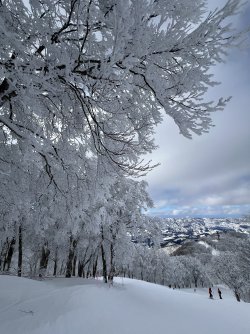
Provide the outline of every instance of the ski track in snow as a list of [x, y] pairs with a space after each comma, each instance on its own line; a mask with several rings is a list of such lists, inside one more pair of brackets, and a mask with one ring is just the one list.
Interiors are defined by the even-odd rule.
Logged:
[[113, 286], [105, 285], [99, 280], [88, 280], [75, 278], [69, 279], [60, 278], [42, 281], [34, 281], [29, 279], [6, 276], [0, 276], [0, 334], [69, 334], [73, 333], [94, 334], [154, 334], [162, 333], [183, 334], [209, 334], [213, 333], [228, 334], [250, 334], [250, 304], [244, 303], [238, 303], [232, 298], [228, 296], [222, 300], [209, 300], [205, 289], [192, 293], [181, 290], [176, 290], [150, 283], [134, 280], [117, 278]]

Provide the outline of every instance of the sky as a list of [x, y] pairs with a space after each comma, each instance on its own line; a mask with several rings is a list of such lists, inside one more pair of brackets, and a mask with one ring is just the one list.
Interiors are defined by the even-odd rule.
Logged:
[[[185, 138], [179, 134], [179, 130], [170, 117], [165, 116], [162, 124], [157, 127], [155, 136], [158, 149], [148, 157], [155, 163], [159, 161], [161, 165], [147, 175], [146, 180], [149, 186], [148, 191], [154, 202], [154, 208], [148, 211], [149, 215], [165, 217], [237, 217], [246, 214], [250, 214], [250, 101], [250, 37], [243, 47], [231, 49], [225, 63], [218, 65], [211, 70], [215, 79], [222, 84], [211, 89], [208, 94], [208, 99], [218, 100], [218, 98], [232, 96], [231, 100], [223, 111], [215, 113], [212, 118], [215, 126], [208, 133], [201, 136], [194, 136], [192, 140]], [[250, 1], [248, 0], [244, 8], [240, 14], [230, 19], [239, 30], [250, 26]], [[226, 3], [222, 0], [208, 0], [208, 9], [213, 9]]]

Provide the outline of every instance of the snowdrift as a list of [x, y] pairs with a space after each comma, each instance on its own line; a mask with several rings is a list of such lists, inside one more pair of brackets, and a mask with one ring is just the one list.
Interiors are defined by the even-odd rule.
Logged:
[[70, 279], [59, 278], [42, 281], [36, 281], [28, 279], [8, 276], [0, 276], [0, 334], [70, 334], [74, 333], [93, 334], [156, 334], [160, 333], [183, 334], [209, 334], [213, 333], [228, 334], [250, 334], [250, 304], [238, 303], [232, 298], [209, 300], [206, 294], [190, 293], [136, 280], [117, 278], [113, 287], [103, 284], [101, 280], [87, 280], [74, 278]]

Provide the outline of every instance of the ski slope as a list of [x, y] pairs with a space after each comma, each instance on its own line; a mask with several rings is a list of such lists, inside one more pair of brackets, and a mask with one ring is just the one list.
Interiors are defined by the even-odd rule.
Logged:
[[101, 280], [89, 280], [74, 278], [69, 279], [59, 278], [42, 281], [38, 281], [10, 276], [0, 276], [0, 334], [72, 334], [76, 333], [89, 334], [156, 334], [161, 333], [184, 334], [250, 334], [250, 304], [237, 302], [229, 296], [222, 300], [209, 300], [206, 294], [192, 293], [135, 280], [117, 278], [113, 287], [103, 284]]

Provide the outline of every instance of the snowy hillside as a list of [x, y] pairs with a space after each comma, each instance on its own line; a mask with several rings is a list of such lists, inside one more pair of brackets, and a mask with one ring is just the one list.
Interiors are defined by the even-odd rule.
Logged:
[[158, 218], [154, 218], [161, 223], [164, 227], [162, 233], [163, 234], [162, 247], [177, 245], [182, 244], [186, 240], [194, 240], [196, 241], [203, 237], [211, 235], [218, 233], [234, 231], [239, 233], [248, 234], [250, 233], [250, 223], [248, 218], [187, 218]]
[[180, 290], [173, 290], [166, 287], [140, 281], [117, 278], [113, 287], [103, 284], [101, 280], [68, 279], [60, 278], [43, 281], [37, 281], [9, 276], [0, 276], [0, 333], [9, 334], [66, 334], [73, 333], [96, 334], [151, 334], [155, 333], [192, 334], [217, 334], [249, 334], [250, 326], [250, 304], [237, 302], [225, 293], [225, 299], [219, 300], [216, 295], [214, 300], [209, 300], [206, 293], [199, 294], [199, 291], [190, 293]]

